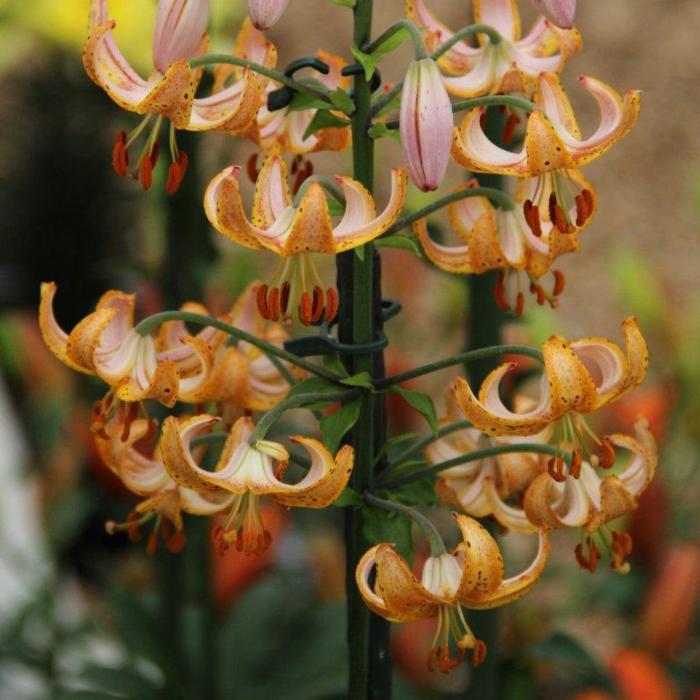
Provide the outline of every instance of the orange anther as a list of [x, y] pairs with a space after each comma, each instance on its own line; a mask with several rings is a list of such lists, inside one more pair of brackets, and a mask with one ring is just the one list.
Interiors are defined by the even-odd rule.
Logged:
[[324, 302], [323, 291], [317, 284], [314, 288], [312, 298], [312, 311], [311, 322], [316, 323], [320, 319], [324, 309]]
[[176, 553], [180, 552], [183, 548], [185, 544], [185, 534], [183, 529], [178, 529], [165, 540], [166, 548], [172, 553]]
[[267, 304], [268, 316], [269, 320], [275, 321], [279, 320], [281, 314], [280, 301], [280, 291], [278, 287], [273, 287], [270, 291]]
[[514, 313], [518, 317], [522, 316], [524, 309], [524, 296], [522, 292], [518, 292], [516, 299], [516, 305]]
[[563, 273], [558, 270], [554, 270], [553, 274], [555, 278], [555, 283], [552, 292], [552, 296], [556, 297], [562, 294], [565, 288], [565, 278]]
[[337, 291], [335, 288], [328, 288], [326, 291], [326, 302], [324, 319], [326, 323], [331, 323], [335, 318], [338, 312], [339, 306], [339, 299]]
[[290, 292], [291, 287], [289, 282], [285, 281], [282, 285], [281, 289], [280, 300], [280, 307], [283, 314], [286, 315], [288, 308]]
[[484, 641], [480, 640], [477, 640], [472, 650], [472, 666], [475, 668], [482, 664], [486, 657], [487, 653], [487, 647]]
[[258, 154], [254, 153], [246, 160], [246, 172], [248, 177], [251, 182], [255, 183], [257, 179], [259, 172], [257, 168], [257, 164]]
[[502, 138], [502, 143], [505, 145], [509, 145], [512, 141], [515, 129], [520, 120], [516, 115], [510, 114], [506, 122], [503, 133]]
[[113, 148], [112, 157], [112, 164], [115, 171], [119, 176], [124, 177], [128, 171], [128, 150], [126, 145], [127, 137], [125, 131], [119, 131], [116, 136]]
[[604, 469], [609, 469], [615, 464], [615, 449], [609, 437], [603, 437], [601, 440], [601, 453], [599, 457], [599, 466]]
[[566, 479], [566, 474], [564, 468], [564, 460], [560, 457], [553, 457], [548, 460], [547, 465], [548, 472], [553, 479], [558, 482], [564, 482]]
[[545, 303], [546, 299], [546, 295], [541, 285], [535, 285], [534, 291], [536, 296], [536, 300], [537, 304], [541, 306]]
[[538, 238], [542, 236], [542, 232], [538, 206], [533, 204], [528, 198], [523, 206], [523, 213], [527, 223], [533, 234]]
[[310, 325], [312, 314], [312, 300], [311, 296], [308, 292], [304, 292], [301, 296], [299, 307], [299, 318], [304, 325]]
[[569, 229], [569, 225], [567, 222], [565, 214], [563, 209], [561, 206], [557, 205], [554, 212], [555, 216], [554, 220], [558, 229], [562, 233], [570, 233], [574, 231]]
[[573, 453], [569, 470], [570, 475], [575, 479], [579, 479], [581, 472], [581, 468], [583, 460], [580, 450], [576, 449]]
[[156, 553], [158, 546], [158, 533], [154, 530], [149, 536], [146, 549], [146, 553], [150, 556], [152, 556]]
[[268, 286], [265, 284], [261, 284], [257, 291], [256, 300], [258, 309], [261, 316], [265, 319], [269, 319], [269, 313], [268, 309], [267, 300]]
[[181, 151], [176, 161], [172, 162], [169, 167], [166, 183], [166, 192], [169, 194], [174, 194], [179, 190], [186, 173], [189, 161], [187, 154]]
[[494, 296], [497, 306], [504, 311], [508, 311], [512, 308], [505, 297], [505, 274], [502, 270], [498, 270], [496, 284], [494, 290]]
[[581, 567], [588, 570], [592, 573], [595, 572], [600, 555], [598, 550], [590, 535], [586, 539], [586, 544], [588, 547], [588, 555], [583, 555], [583, 544], [578, 544], [575, 549], [575, 554], [577, 561]]

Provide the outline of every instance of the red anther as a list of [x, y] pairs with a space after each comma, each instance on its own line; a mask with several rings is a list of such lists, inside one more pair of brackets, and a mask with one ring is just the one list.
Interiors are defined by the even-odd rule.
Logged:
[[527, 223], [533, 234], [538, 238], [542, 236], [542, 232], [539, 214], [539, 210], [538, 206], [533, 204], [532, 201], [528, 199], [523, 206], [523, 213]]
[[268, 318], [272, 321], [278, 321], [281, 315], [280, 300], [280, 291], [278, 287], [273, 287], [270, 291], [268, 298], [267, 308], [268, 310]]
[[338, 312], [339, 306], [339, 299], [337, 291], [335, 288], [328, 288], [326, 291], [326, 301], [324, 319], [326, 323], [331, 323], [335, 318]]
[[515, 129], [520, 120], [515, 114], [510, 114], [506, 122], [503, 133], [502, 137], [502, 141], [504, 145], [509, 145], [512, 141]]
[[516, 305], [514, 313], [518, 317], [522, 316], [524, 309], [524, 296], [522, 292], [518, 292], [516, 299]]
[[580, 450], [577, 449], [573, 451], [571, 462], [569, 469], [570, 475], [575, 479], [579, 479], [581, 474], [581, 470], [583, 459]]
[[292, 188], [292, 193], [296, 195], [304, 181], [306, 180], [306, 176], [304, 170], [299, 170], [294, 181]]
[[616, 456], [614, 446], [609, 437], [603, 437], [601, 440], [601, 453], [599, 456], [599, 466], [604, 469], [609, 469], [614, 465]]
[[184, 152], [180, 152], [176, 161], [175, 161], [170, 164], [166, 181], [166, 192], [169, 194], [173, 194], [178, 191], [184, 179], [188, 166], [189, 160], [187, 154]]
[[304, 169], [307, 178], [314, 174], [314, 167], [312, 162], [307, 160]]
[[154, 163], [149, 155], [145, 155], [141, 158], [139, 170], [139, 179], [144, 191], [147, 191], [152, 186], [152, 175]]
[[563, 292], [565, 288], [565, 278], [563, 273], [558, 270], [554, 270], [553, 274], [555, 278], [555, 282], [552, 293], [554, 297], [560, 296]]
[[564, 211], [560, 205], [557, 205], [555, 209], [555, 217], [554, 221], [558, 229], [562, 233], [569, 233], [573, 232], [573, 228], [570, 232], [569, 228]]
[[282, 285], [281, 289], [280, 298], [280, 307], [283, 315], [287, 314], [290, 292], [290, 283], [286, 280]]
[[564, 468], [564, 460], [560, 457], [551, 457], [547, 463], [547, 469], [550, 476], [556, 481], [560, 483], [566, 481], [566, 474]]
[[138, 407], [137, 403], [127, 403], [124, 412], [124, 424], [120, 438], [122, 442], [126, 442], [129, 438], [132, 424], [137, 415]]
[[257, 291], [256, 300], [258, 309], [261, 316], [265, 319], [269, 319], [269, 314], [267, 302], [268, 286], [265, 284], [261, 284]]
[[127, 134], [123, 131], [119, 131], [116, 136], [113, 148], [112, 157], [112, 164], [116, 174], [122, 177], [126, 176], [128, 171], [128, 151], [126, 143], [127, 139]]
[[543, 306], [546, 300], [546, 296], [544, 290], [541, 285], [535, 285], [535, 289], [536, 301], [538, 305]]
[[480, 119], [480, 125], [483, 131], [487, 128], [487, 113], [485, 110], [481, 112]]
[[323, 291], [320, 286], [316, 285], [315, 284], [312, 296], [312, 309], [311, 322], [316, 323], [321, 318], [324, 308], [324, 304]]
[[158, 424], [155, 419], [149, 419], [147, 430], [142, 440], [149, 440], [155, 436], [157, 430]]
[[149, 536], [146, 548], [146, 552], [149, 556], [153, 556], [156, 552], [158, 547], [158, 533], [154, 530]]
[[211, 532], [211, 539], [216, 552], [220, 556], [224, 555], [229, 546], [229, 542], [224, 538], [225, 532], [223, 526], [219, 525], [215, 525]]
[[595, 572], [600, 555], [598, 550], [590, 535], [586, 539], [586, 543], [588, 547], [588, 556], [584, 555], [583, 550], [583, 545], [579, 543], [575, 549], [575, 556], [579, 565], [583, 568], [588, 570], [592, 573]]
[[558, 204], [556, 194], [552, 191], [550, 194], [548, 201], [548, 210], [550, 221], [554, 224], [556, 221], [556, 211]]
[[594, 204], [593, 199], [593, 195], [591, 191], [587, 189], [583, 189], [581, 193], [584, 199], [586, 206], [586, 219], [590, 218], [593, 212]]
[[312, 316], [312, 300], [311, 296], [307, 291], [302, 293], [299, 305], [299, 318], [304, 325], [310, 325]]
[[186, 539], [185, 538], [185, 534], [183, 529], [178, 529], [171, 535], [165, 539], [166, 548], [172, 553], [177, 553], [181, 551], [184, 547]]
[[484, 641], [477, 640], [472, 651], [472, 666], [475, 668], [479, 666], [485, 660], [487, 653], [487, 647]]
[[138, 514], [132, 511], [127, 517], [127, 520], [130, 524], [127, 529], [127, 536], [129, 540], [133, 543], [137, 542], [141, 540], [141, 536], [140, 525], [137, 520]]
[[257, 164], [258, 154], [254, 153], [246, 160], [246, 172], [247, 176], [252, 183], [256, 183], [259, 172], [257, 168]]
[[582, 194], [578, 194], [575, 198], [576, 206], [576, 226], [581, 227], [585, 223], [587, 216], [586, 217], [587, 207], [584, 198]]
[[495, 302], [500, 309], [504, 311], [508, 311], [512, 308], [505, 298], [505, 286], [504, 282], [505, 278], [505, 273], [500, 269], [497, 274], [497, 279], [494, 291]]
[[296, 154], [292, 161], [291, 168], [291, 175], [295, 175], [299, 169], [299, 166], [303, 160], [303, 158], [300, 154]]
[[631, 535], [626, 532], [621, 532], [615, 531], [612, 533], [613, 541], [613, 547], [620, 551], [625, 557], [630, 555], [633, 550], [633, 541]]

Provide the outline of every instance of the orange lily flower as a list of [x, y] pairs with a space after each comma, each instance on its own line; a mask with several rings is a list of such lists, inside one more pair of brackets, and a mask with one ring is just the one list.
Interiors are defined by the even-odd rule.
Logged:
[[[187, 168], [187, 155], [177, 148], [175, 130], [180, 129], [195, 131], [214, 130], [236, 133], [248, 128], [260, 108], [267, 79], [246, 69], [234, 84], [207, 97], [195, 98], [203, 69], [191, 69], [187, 61], [206, 52], [208, 39], [205, 31], [209, 15], [209, 0], [160, 0], [153, 44], [154, 73], [147, 79], [141, 78], [120, 52], [111, 33], [117, 23], [108, 16], [107, 0], [92, 0], [89, 17], [89, 35], [83, 51], [83, 63], [88, 76], [123, 109], [145, 116], [140, 125], [129, 134], [118, 132], [113, 152], [113, 164], [116, 172], [123, 177], [129, 173], [129, 148], [150, 126], [150, 132], [137, 163], [137, 174], [145, 190], [152, 184], [152, 172], [158, 158], [158, 138], [164, 117], [171, 122], [169, 142], [171, 161], [166, 188], [172, 193], [178, 189]], [[276, 50], [256, 32], [248, 20], [239, 37], [235, 55], [254, 54], [268, 69], [276, 65]]]
[[96, 310], [79, 322], [69, 334], [63, 332], [54, 315], [53, 300], [57, 289], [55, 283], [42, 283], [39, 322], [45, 342], [56, 357], [71, 368], [86, 374], [96, 375], [114, 388], [116, 398], [125, 402], [136, 402], [146, 399], [156, 399], [168, 407], [179, 401], [196, 401], [198, 392], [207, 380], [212, 369], [212, 328], [205, 328], [196, 336], [179, 337], [175, 346], [158, 348], [156, 339], [150, 336], [142, 336], [135, 329], [133, 323], [135, 296], [116, 290], [107, 291], [97, 303]]
[[[463, 41], [456, 44], [437, 61], [446, 75], [445, 84], [448, 91], [456, 96], [468, 98], [489, 94], [517, 92], [531, 94], [535, 87], [538, 75], [544, 71], [559, 73], [571, 57], [581, 49], [581, 36], [575, 28], [562, 29], [540, 17], [527, 35], [522, 38], [520, 17], [515, 0], [472, 0], [474, 22], [490, 25], [501, 34], [501, 42], [495, 45], [484, 35], [479, 35], [480, 46], [474, 48]], [[438, 20], [428, 9], [423, 0], [405, 0], [407, 17], [426, 31], [436, 46], [450, 40], [454, 33]]]
[[161, 458], [159, 445], [146, 451], [139, 448], [138, 443], [147, 441], [152, 435], [153, 422], [146, 419], [131, 420], [128, 409], [123, 406], [116, 410], [115, 419], [109, 422], [95, 437], [97, 451], [104, 464], [114, 473], [131, 492], [144, 499], [133, 510], [126, 523], [118, 524], [111, 521], [107, 523], [107, 532], [127, 531], [131, 540], [140, 539], [140, 529], [155, 517], [155, 526], [148, 542], [148, 553], [153, 554], [157, 546], [158, 533], [162, 533], [166, 546], [172, 551], [179, 551], [184, 544], [182, 512], [198, 515], [211, 515], [226, 509], [233, 500], [233, 496], [225, 493], [201, 493], [176, 485], [166, 472]]
[[296, 202], [292, 200], [287, 183], [287, 167], [280, 155], [274, 154], [267, 157], [257, 179], [251, 223], [246, 216], [241, 199], [238, 178], [240, 170], [238, 166], [226, 168], [210, 182], [205, 194], [205, 210], [210, 222], [218, 231], [238, 244], [254, 249], [269, 249], [284, 258], [275, 283], [269, 293], [266, 284], [260, 288], [258, 304], [262, 317], [272, 320], [289, 317], [291, 312], [297, 311], [303, 323], [314, 323], [324, 316], [326, 321], [334, 320], [338, 306], [337, 291], [333, 288], [327, 289], [324, 296], [323, 287], [310, 254], [314, 253], [335, 254], [353, 249], [378, 237], [394, 222], [402, 207], [406, 190], [406, 173], [401, 169], [392, 169], [392, 187], [390, 199], [384, 211], [377, 216], [373, 198], [358, 181], [342, 176], [335, 178], [343, 193], [346, 202], [343, 217], [334, 225], [323, 188], [317, 181], [311, 181]]
[[202, 493], [222, 493], [235, 494], [225, 526], [216, 531], [216, 541], [221, 550], [232, 544], [247, 554], [260, 554], [270, 546], [270, 537], [261, 520], [258, 508], [259, 498], [264, 495], [270, 496], [281, 505], [289, 507], [323, 508], [332, 504], [346, 486], [353, 467], [354, 452], [350, 446], [343, 446], [334, 458], [319, 440], [296, 435], [290, 439], [304, 448], [311, 456], [311, 466], [305, 477], [294, 485], [282, 481], [290, 455], [282, 444], [266, 440], [259, 440], [252, 446], [249, 441], [255, 425], [249, 417], [239, 418], [230, 430], [220, 458], [213, 472], [200, 467], [192, 453], [190, 443], [195, 436], [219, 422], [219, 418], [204, 414], [181, 421], [169, 416], [164, 422], [161, 443], [161, 450], [166, 470], [176, 483]]
[[[544, 530], [539, 531], [539, 547], [535, 559], [525, 571], [508, 579], [503, 579], [504, 567], [498, 545], [491, 535], [475, 520], [466, 516], [455, 514], [455, 519], [461, 531], [462, 540], [453, 552], [429, 557], [424, 564], [421, 581], [415, 577], [407, 563], [395, 550], [392, 544], [381, 543], [368, 550], [358, 564], [355, 575], [358, 588], [365, 603], [375, 613], [393, 622], [409, 622], [432, 617], [438, 617], [438, 629], [428, 659], [429, 670], [435, 667], [443, 673], [447, 673], [461, 662], [466, 650], [472, 649], [472, 662], [476, 667], [486, 656], [486, 646], [473, 635], [460, 608], [485, 609], [502, 606], [515, 600], [529, 591], [542, 573], [549, 551], [548, 537]], [[451, 658], [449, 645], [451, 635], [457, 647], [456, 659]], [[375, 584], [370, 584], [370, 576], [376, 570]]]

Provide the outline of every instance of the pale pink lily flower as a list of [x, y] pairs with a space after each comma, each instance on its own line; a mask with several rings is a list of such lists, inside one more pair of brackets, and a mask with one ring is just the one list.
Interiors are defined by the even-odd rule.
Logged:
[[574, 21], [576, 10], [576, 0], [531, 0], [532, 3], [540, 13], [544, 15], [550, 22], [563, 29], [568, 29], [572, 27]]
[[400, 128], [401, 144], [413, 182], [423, 191], [435, 190], [444, 178], [450, 156], [453, 117], [451, 103], [436, 62], [429, 58], [423, 58], [412, 63], [407, 72], [401, 97], [400, 114]]
[[152, 52], [154, 65], [160, 73], [164, 73], [172, 64], [181, 59], [188, 59], [194, 56], [200, 47], [207, 27], [210, 5], [209, 0], [163, 0], [159, 3], [154, 31]]
[[248, 0], [248, 11], [250, 19], [255, 27], [260, 30], [266, 30], [272, 27], [278, 21], [288, 5], [289, 0]]

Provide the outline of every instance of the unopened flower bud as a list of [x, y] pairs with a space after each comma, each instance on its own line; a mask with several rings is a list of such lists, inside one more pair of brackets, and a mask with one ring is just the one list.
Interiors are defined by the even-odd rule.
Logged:
[[172, 64], [181, 59], [188, 59], [193, 57], [199, 48], [208, 23], [209, 13], [209, 0], [160, 0], [158, 8], [153, 40], [153, 62], [159, 72], [164, 73]]
[[287, 7], [289, 0], [248, 0], [248, 8], [249, 16], [254, 26], [258, 29], [262, 31], [269, 29], [277, 22]]
[[414, 183], [424, 192], [436, 189], [444, 177], [449, 160], [452, 139], [453, 121], [451, 103], [437, 64], [429, 57], [412, 62], [405, 77], [400, 106], [400, 132], [402, 148]]
[[568, 29], [572, 27], [574, 20], [576, 9], [576, 0], [531, 0], [536, 9], [546, 17], [550, 21], [557, 26], [564, 29]]

